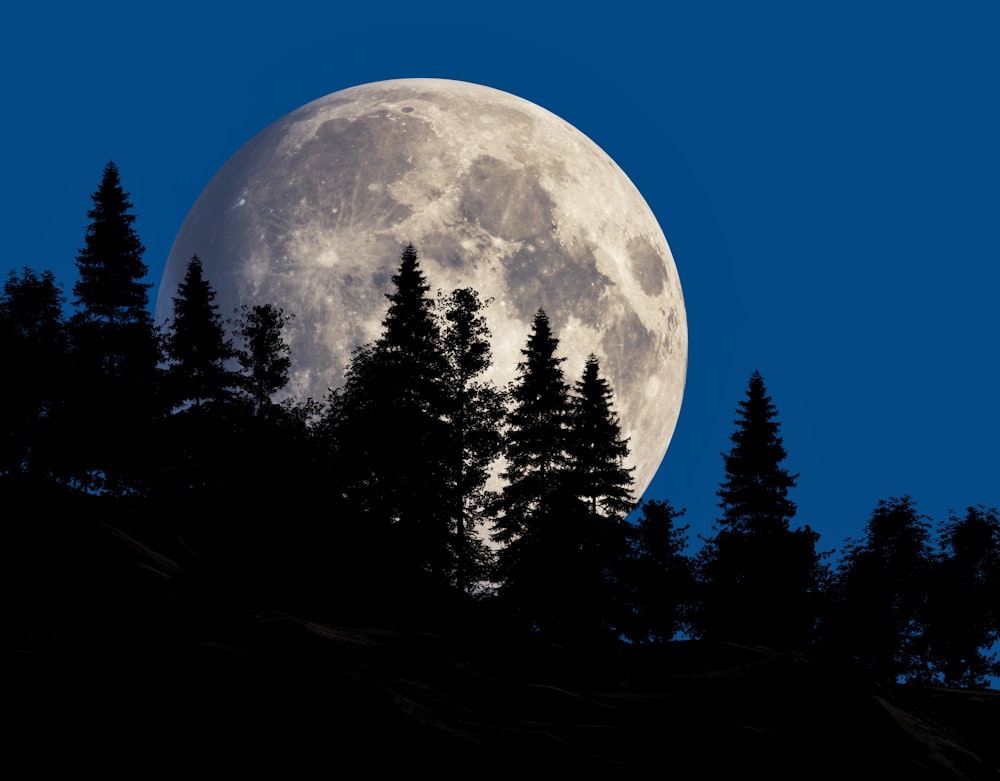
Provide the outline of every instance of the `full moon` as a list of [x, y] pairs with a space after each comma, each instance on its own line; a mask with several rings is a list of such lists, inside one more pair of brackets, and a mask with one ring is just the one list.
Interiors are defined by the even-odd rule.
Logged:
[[679, 415], [687, 367], [687, 326], [682, 292], [674, 260], [659, 223], [631, 180], [601, 148], [561, 118], [522, 98], [481, 85], [442, 79], [403, 79], [366, 84], [330, 94], [289, 113], [248, 141], [212, 178], [191, 209], [174, 242], [159, 289], [155, 318], [161, 323], [172, 316], [172, 301], [190, 258], [197, 253], [224, 317], [243, 304], [274, 304], [295, 316], [285, 334], [292, 351], [291, 395], [320, 400], [341, 385], [354, 348], [378, 338], [403, 247], [413, 243], [432, 291], [471, 287], [491, 303], [485, 315], [492, 334], [493, 362], [490, 378], [501, 388], [514, 379], [537, 311], [544, 308], [558, 342], [567, 384], [575, 384], [592, 352], [612, 388], [623, 435], [628, 436], [637, 497], [647, 488], [670, 442]]

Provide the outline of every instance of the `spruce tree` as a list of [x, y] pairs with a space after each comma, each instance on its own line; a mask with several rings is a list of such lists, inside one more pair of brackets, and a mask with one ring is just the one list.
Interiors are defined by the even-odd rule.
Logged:
[[[506, 481], [499, 504], [502, 514], [496, 523], [494, 538], [497, 542], [508, 547], [532, 531], [533, 522], [551, 514], [558, 489], [565, 484], [566, 452], [569, 415], [569, 388], [565, 382], [561, 364], [566, 360], [556, 355], [558, 339], [552, 334], [547, 316], [542, 309], [535, 316], [526, 348], [521, 351], [524, 358], [517, 366], [518, 376], [510, 389], [512, 408], [507, 417], [507, 431], [504, 452], [506, 466], [503, 476]], [[501, 558], [510, 559], [512, 554], [506, 554]]]
[[400, 584], [396, 599], [415, 595], [421, 583], [434, 590], [454, 583], [456, 564], [455, 544], [447, 500], [449, 480], [448, 456], [452, 449], [445, 420], [448, 410], [443, 381], [447, 368], [432, 298], [415, 249], [410, 245], [403, 250], [398, 272], [392, 276], [393, 291], [386, 294], [390, 304], [378, 340], [357, 350], [346, 373], [344, 386], [332, 396], [326, 428], [335, 438], [337, 473], [353, 516], [366, 527], [359, 534], [378, 548], [378, 568]]
[[174, 408], [190, 404], [197, 408], [206, 404], [230, 402], [240, 379], [227, 363], [235, 357], [233, 346], [226, 334], [224, 324], [215, 302], [216, 292], [204, 276], [202, 262], [195, 254], [189, 261], [173, 302], [173, 318], [167, 325], [165, 344], [167, 358], [166, 383], [170, 400]]
[[685, 512], [676, 510], [668, 501], [650, 500], [642, 504], [640, 517], [628, 529], [628, 551], [617, 569], [621, 598], [623, 603], [621, 633], [633, 643], [662, 643], [671, 640], [686, 624], [689, 607], [694, 596], [694, 575], [690, 561], [685, 554], [688, 525], [678, 526], [677, 521]]
[[282, 329], [293, 319], [293, 315], [285, 315], [282, 309], [271, 304], [241, 306], [235, 332], [242, 338], [242, 346], [234, 351], [242, 373], [242, 387], [252, 400], [256, 413], [260, 414], [270, 406], [273, 395], [288, 384], [291, 361], [291, 349], [282, 337]]
[[929, 519], [919, 513], [910, 496], [879, 501], [866, 525], [863, 539], [849, 541], [837, 571], [831, 590], [831, 605], [822, 633], [825, 653], [862, 665], [881, 681], [893, 683], [901, 679], [924, 680], [928, 679], [928, 658], [925, 630], [925, 608], [933, 563]]
[[445, 383], [449, 437], [453, 450], [449, 459], [451, 496], [449, 500], [453, 520], [456, 554], [456, 586], [466, 592], [488, 576], [489, 555], [479, 531], [489, 519], [494, 498], [486, 484], [502, 446], [501, 425], [506, 410], [504, 393], [482, 377], [492, 364], [490, 333], [483, 313], [491, 301], [482, 302], [473, 288], [460, 288], [445, 296], [439, 294], [439, 312], [442, 319], [442, 344], [447, 363]]
[[722, 513], [717, 522], [714, 536], [708, 540], [699, 556], [700, 602], [695, 618], [696, 631], [704, 638], [742, 641], [784, 646], [804, 647], [813, 641], [818, 612], [822, 570], [815, 546], [818, 536], [808, 527], [792, 530], [789, 526], [797, 508], [787, 494], [797, 479], [781, 465], [787, 455], [779, 432], [776, 409], [767, 393], [761, 376], [756, 370], [751, 377], [745, 399], [740, 402], [730, 451], [724, 455], [725, 477], [718, 492]]
[[607, 380], [601, 376], [598, 359], [592, 353], [586, 361], [583, 374], [574, 387], [575, 392], [571, 399], [568, 453], [570, 465], [580, 498], [585, 501], [591, 516], [622, 520], [636, 506], [632, 490], [634, 468], [626, 465], [629, 453], [628, 440], [622, 437], [618, 417], [613, 408], [613, 392]]
[[952, 516], [941, 530], [941, 552], [932, 565], [925, 618], [927, 646], [934, 672], [946, 685], [967, 688], [988, 687], [990, 678], [1000, 675], [1000, 661], [994, 647], [1000, 636], [1000, 513], [995, 507], [967, 507], [964, 517]]
[[142, 259], [145, 250], [134, 228], [135, 217], [131, 212], [133, 205], [121, 185], [118, 169], [114, 162], [109, 162], [105, 168], [99, 188], [92, 196], [93, 206], [88, 212], [90, 223], [85, 235], [85, 247], [78, 252], [77, 265], [80, 276], [73, 289], [79, 309], [77, 321], [101, 324], [105, 342], [106, 370], [111, 373], [127, 370], [133, 345], [124, 338], [126, 325], [137, 324], [153, 329], [148, 307], [148, 292], [152, 284], [144, 281], [149, 271]]
[[573, 500], [566, 509], [580, 512], [567, 531], [576, 542], [571, 570], [577, 579], [574, 585], [579, 598], [575, 600], [573, 620], [577, 623], [576, 632], [594, 635], [623, 622], [620, 575], [615, 569], [627, 552], [626, 516], [634, 507], [632, 468], [626, 464], [629, 453], [628, 442], [622, 435], [617, 415], [613, 407], [613, 394], [609, 382], [601, 375], [597, 357], [591, 354], [586, 361], [582, 377], [575, 383], [569, 404], [566, 477]]
[[149, 271], [142, 259], [144, 248], [136, 232], [131, 200], [122, 188], [117, 167], [111, 162], [107, 163], [99, 188], [93, 195], [84, 246], [77, 255], [78, 280], [73, 289], [76, 310], [71, 319], [70, 330], [75, 394], [71, 416], [75, 430], [67, 438], [75, 465], [74, 477], [87, 487], [114, 493], [138, 491], [150, 444], [150, 432], [159, 412], [157, 393], [159, 344], [148, 307], [148, 293], [151, 283], [143, 281]]
[[781, 465], [787, 455], [782, 439], [779, 435], [780, 426], [776, 418], [777, 411], [766, 391], [762, 376], [756, 370], [751, 377], [745, 400], [739, 402], [739, 417], [734, 422], [736, 429], [730, 437], [734, 447], [723, 456], [726, 476], [718, 492], [722, 514], [720, 522], [727, 530], [738, 533], [778, 533], [787, 530], [796, 512], [796, 506], [787, 495], [794, 486], [798, 475], [792, 475]]
[[0, 383], [0, 474], [19, 472], [45, 474], [52, 470], [58, 456], [58, 427], [62, 419], [67, 383], [67, 336], [63, 309], [64, 297], [51, 270], [38, 274], [26, 267], [21, 275], [11, 271], [0, 293], [0, 352], [3, 356], [6, 375], [18, 381]]
[[573, 495], [567, 471], [567, 448], [569, 440], [569, 390], [561, 367], [565, 359], [556, 355], [558, 340], [553, 334], [544, 310], [537, 311], [516, 379], [510, 388], [511, 406], [506, 423], [504, 484], [492, 538], [501, 546], [497, 553], [501, 596], [521, 621], [544, 631], [558, 631], [571, 600], [581, 595], [571, 596], [573, 576], [567, 570], [576, 564], [578, 542], [572, 521], [586, 513], [580, 501]]
[[165, 357], [162, 379], [164, 405], [170, 414], [165, 416], [157, 436], [162, 459], [155, 488], [170, 500], [195, 500], [184, 512], [190, 518], [204, 511], [198, 533], [206, 534], [218, 524], [211, 516], [220, 512], [215, 502], [226, 502], [231, 505], [236, 496], [229, 498], [234, 481], [244, 470], [239, 465], [247, 450], [235, 441], [235, 389], [240, 378], [229, 366], [233, 351], [215, 301], [216, 293], [204, 275], [201, 260], [195, 255], [190, 258], [174, 298], [172, 317], [165, 323], [163, 340]]

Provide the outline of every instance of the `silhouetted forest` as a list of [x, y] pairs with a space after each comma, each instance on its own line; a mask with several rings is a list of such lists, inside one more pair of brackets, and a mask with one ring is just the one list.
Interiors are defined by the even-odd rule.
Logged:
[[[813, 528], [795, 525], [794, 476], [787, 469], [776, 407], [756, 371], [736, 409], [731, 447], [722, 460], [716, 525], [692, 553], [682, 511], [665, 499], [638, 503], [611, 387], [594, 355], [582, 366], [566, 366], [545, 311], [536, 313], [510, 388], [490, 383], [489, 302], [470, 287], [434, 294], [413, 246], [405, 247], [395, 265], [379, 337], [355, 349], [343, 383], [322, 400], [284, 398], [293, 356], [281, 334], [293, 316], [278, 300], [221, 313], [198, 256], [191, 258], [167, 323], [153, 323], [143, 247], [116, 166], [110, 162], [95, 193], [69, 299], [51, 272], [26, 269], [7, 278], [0, 296], [0, 340], [5, 380], [0, 386], [0, 480], [4, 509], [2, 576], [7, 640], [43, 637], [62, 620], [82, 637], [98, 632], [132, 637], [231, 619], [245, 611], [273, 610], [339, 625], [494, 633], [585, 649], [668, 644], [682, 637], [797, 651], [864, 671], [874, 679], [982, 688], [1000, 669], [992, 649], [1000, 633], [1000, 513], [981, 505], [935, 525], [905, 496], [879, 501], [856, 539], [834, 561]], [[159, 588], [118, 590], [115, 563], [89, 551], [81, 528], [105, 523], [122, 543], [141, 553], [150, 585], [165, 577], [182, 584], [165, 596]]]

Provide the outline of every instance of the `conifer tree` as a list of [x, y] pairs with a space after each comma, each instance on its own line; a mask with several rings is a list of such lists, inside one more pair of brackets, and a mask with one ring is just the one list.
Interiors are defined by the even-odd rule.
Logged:
[[449, 503], [452, 509], [457, 563], [456, 585], [465, 592], [487, 576], [488, 552], [479, 533], [480, 528], [487, 522], [494, 498], [486, 486], [492, 465], [499, 456], [502, 444], [501, 426], [505, 410], [505, 394], [482, 377], [492, 364], [489, 330], [483, 313], [490, 301], [483, 302], [472, 288], [455, 289], [447, 296], [439, 295], [439, 309], [442, 319], [442, 346], [448, 363], [445, 378], [449, 439], [453, 444], [450, 484], [453, 495]]
[[628, 551], [618, 570], [623, 606], [623, 617], [620, 627], [621, 633], [631, 641], [638, 643], [661, 643], [671, 640], [686, 624], [688, 609], [694, 595], [694, 575], [690, 561], [684, 553], [687, 543], [686, 532], [689, 526], [677, 526], [677, 520], [684, 514], [684, 510], [676, 511], [668, 501], [650, 500], [642, 504], [641, 515], [628, 529]]
[[[204, 275], [201, 260], [195, 255], [190, 259], [173, 300], [173, 316], [165, 323], [163, 340], [165, 363], [162, 374], [164, 406], [168, 412], [158, 433], [159, 451], [163, 458], [154, 487], [171, 500], [194, 499], [195, 512], [218, 513], [213, 501], [227, 501], [231, 504], [236, 499], [223, 499], [230, 493], [237, 476], [244, 471], [238, 467], [247, 450], [235, 442], [235, 391], [240, 377], [228, 366], [234, 354], [215, 301], [216, 293]], [[204, 534], [217, 522], [209, 516], [200, 525], [199, 533]], [[193, 511], [186, 508], [185, 512], [190, 518]]]
[[38, 274], [26, 267], [20, 276], [11, 271], [0, 293], [0, 351], [3, 355], [6, 376], [17, 380], [0, 383], [0, 473], [48, 473], [53, 467], [57, 449], [55, 427], [59, 425], [66, 391], [67, 357], [67, 336], [63, 309], [64, 297], [51, 270]]
[[574, 510], [580, 512], [567, 531], [576, 542], [571, 571], [578, 580], [573, 584], [578, 593], [571, 619], [577, 623], [576, 632], [594, 635], [609, 630], [623, 621], [620, 575], [616, 569], [627, 553], [627, 532], [625, 518], [634, 507], [632, 468], [625, 464], [629, 454], [628, 441], [622, 435], [617, 415], [613, 408], [613, 394], [609, 382], [601, 375], [597, 356], [590, 355], [569, 399], [566, 481], [573, 501], [567, 504], [566, 511]]
[[546, 313], [540, 309], [533, 320], [532, 329], [510, 393], [512, 406], [507, 417], [504, 478], [506, 482], [498, 502], [499, 513], [494, 524], [493, 539], [501, 546], [497, 553], [501, 596], [522, 621], [548, 631], [559, 625], [570, 602], [573, 578], [567, 569], [574, 565], [578, 542], [572, 521], [586, 513], [573, 493], [567, 474], [567, 450], [569, 433], [569, 390], [562, 371], [563, 358], [556, 355], [558, 340], [552, 333]]
[[592, 354], [586, 359], [584, 373], [574, 386], [575, 393], [571, 399], [568, 453], [572, 473], [580, 498], [584, 500], [592, 517], [600, 516], [622, 520], [636, 506], [632, 491], [634, 468], [625, 465], [629, 454], [628, 440], [622, 437], [618, 417], [613, 408], [613, 393], [607, 380], [601, 376], [597, 358]]
[[733, 448], [723, 456], [726, 476], [718, 492], [722, 514], [721, 522], [729, 531], [757, 533], [782, 532], [787, 529], [796, 511], [796, 506], [787, 495], [794, 486], [798, 475], [791, 475], [781, 464], [787, 456], [779, 430], [776, 409], [766, 391], [762, 376], [756, 370], [750, 380], [745, 400], [739, 402], [739, 417], [734, 423], [736, 429], [731, 437]]
[[797, 479], [781, 465], [787, 455], [779, 432], [776, 409], [767, 393], [760, 373], [752, 374], [745, 399], [740, 403], [730, 452], [724, 455], [725, 477], [718, 492], [722, 513], [717, 522], [715, 537], [708, 539], [699, 557], [700, 603], [695, 618], [696, 629], [702, 637], [799, 647], [811, 644], [818, 616], [822, 570], [815, 546], [818, 536], [808, 527], [792, 530], [789, 524], [797, 509], [787, 494]]
[[942, 549], [932, 566], [925, 619], [927, 646], [935, 673], [949, 686], [975, 688], [988, 686], [990, 677], [1000, 675], [1000, 661], [994, 647], [1000, 636], [1000, 514], [995, 507], [967, 507], [964, 517], [952, 516], [943, 527], [940, 540]]
[[507, 418], [508, 429], [504, 452], [507, 462], [504, 476], [507, 481], [501, 501], [503, 513], [497, 524], [496, 540], [505, 545], [525, 535], [534, 518], [544, 517], [552, 510], [553, 498], [565, 483], [566, 449], [568, 441], [569, 407], [569, 389], [564, 379], [562, 364], [565, 359], [556, 355], [558, 340], [552, 333], [547, 315], [540, 309], [535, 316], [526, 348], [521, 351], [524, 358], [518, 365], [518, 376], [510, 390], [513, 407]]
[[75, 431], [66, 438], [74, 447], [75, 479], [92, 488], [117, 493], [138, 490], [138, 478], [149, 451], [150, 431], [159, 413], [157, 387], [160, 347], [148, 307], [148, 293], [151, 283], [143, 281], [149, 271], [142, 259], [144, 248], [135, 230], [131, 201], [122, 188], [117, 167], [109, 161], [99, 187], [93, 195], [84, 245], [77, 256], [78, 280], [74, 287], [76, 310], [71, 319], [70, 330], [75, 393], [71, 416]]
[[125, 326], [132, 324], [142, 325], [152, 331], [152, 323], [148, 308], [148, 292], [153, 283], [143, 281], [149, 272], [142, 259], [145, 249], [134, 229], [135, 216], [131, 212], [133, 205], [121, 185], [117, 166], [110, 161], [105, 168], [100, 186], [93, 196], [93, 208], [87, 212], [91, 221], [85, 236], [85, 246], [77, 256], [79, 279], [73, 289], [79, 309], [76, 320], [100, 324], [105, 341], [106, 370], [111, 373], [128, 370], [126, 362], [131, 356], [131, 345], [125, 338]]
[[882, 681], [893, 683], [901, 679], [928, 680], [928, 659], [925, 630], [925, 609], [933, 559], [928, 518], [919, 514], [911, 498], [905, 496], [879, 501], [866, 525], [863, 539], [849, 541], [837, 571], [832, 588], [830, 611], [823, 627], [823, 647], [826, 653], [862, 665]]
[[224, 324], [215, 302], [216, 292], [204, 276], [202, 262], [195, 254], [189, 261], [183, 278], [173, 299], [173, 319], [169, 321], [165, 342], [166, 353], [169, 361], [166, 376], [169, 397], [174, 408], [188, 404], [198, 407], [208, 403], [223, 403], [231, 400], [240, 379], [227, 363], [236, 356], [232, 344], [226, 335]]
[[357, 350], [346, 373], [344, 386], [332, 396], [326, 428], [333, 433], [337, 451], [337, 472], [357, 520], [367, 525], [364, 534], [380, 547], [380, 566], [393, 571], [393, 576], [406, 581], [412, 594], [418, 580], [437, 588], [453, 582], [456, 564], [453, 532], [447, 499], [449, 479], [448, 456], [452, 449], [445, 420], [448, 411], [443, 382], [447, 367], [429, 288], [413, 245], [404, 248], [398, 272], [392, 276], [393, 291], [386, 294], [390, 304], [378, 340]]
[[293, 315], [285, 315], [282, 309], [271, 304], [249, 306], [245, 305], [240, 308], [235, 332], [242, 338], [243, 346], [234, 352], [242, 372], [242, 386], [249, 395], [258, 414], [267, 409], [274, 394], [285, 387], [288, 382], [291, 363], [290, 348], [282, 337], [282, 330], [292, 319]]

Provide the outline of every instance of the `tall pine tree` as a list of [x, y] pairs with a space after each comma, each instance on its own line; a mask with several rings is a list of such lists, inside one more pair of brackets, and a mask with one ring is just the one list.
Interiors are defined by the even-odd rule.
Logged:
[[597, 357], [591, 354], [585, 362], [583, 374], [575, 384], [570, 400], [567, 451], [567, 477], [574, 502], [566, 507], [581, 511], [567, 532], [577, 541], [571, 571], [575, 574], [578, 598], [573, 602], [577, 632], [594, 636], [620, 626], [627, 618], [621, 598], [621, 573], [617, 571], [627, 552], [626, 516], [634, 507], [632, 468], [626, 464], [629, 452], [627, 439], [623, 437], [613, 405], [613, 393], [609, 383], [601, 374]]
[[751, 377], [745, 400], [739, 402], [739, 417], [734, 422], [736, 429], [731, 436], [733, 446], [729, 453], [723, 455], [726, 476], [718, 492], [722, 514], [720, 522], [727, 530], [738, 533], [771, 534], [786, 531], [796, 512], [796, 507], [787, 494], [794, 486], [798, 475], [792, 475], [781, 465], [787, 455], [780, 435], [776, 409], [766, 391], [762, 376], [756, 370]]
[[636, 506], [632, 490], [634, 468], [627, 466], [629, 451], [627, 439], [622, 437], [618, 417], [613, 408], [613, 392], [607, 380], [601, 376], [598, 359], [592, 353], [586, 361], [583, 374], [574, 387], [574, 394], [571, 400], [568, 453], [570, 465], [580, 498], [585, 501], [591, 516], [622, 520]]
[[211, 284], [204, 276], [202, 262], [196, 254], [189, 261], [183, 278], [173, 299], [173, 319], [168, 322], [165, 344], [167, 358], [166, 383], [171, 404], [174, 408], [189, 405], [200, 407], [207, 404], [230, 402], [241, 379], [228, 364], [236, 355], [215, 302], [216, 293]]
[[247, 452], [234, 441], [235, 390], [240, 378], [229, 365], [234, 352], [215, 302], [216, 293], [204, 275], [201, 260], [195, 255], [190, 258], [183, 278], [173, 299], [173, 317], [164, 324], [165, 365], [162, 375], [164, 405], [171, 412], [164, 421], [158, 436], [163, 462], [159, 471], [157, 487], [170, 499], [194, 499], [194, 509], [185, 508], [185, 516], [204, 512], [201, 532], [216, 521], [209, 516], [220, 514], [220, 508], [212, 504], [235, 501], [234, 477], [244, 471], [238, 464]]
[[344, 484], [344, 492], [355, 520], [364, 526], [359, 531], [359, 545], [375, 548], [383, 586], [392, 580], [399, 585], [393, 598], [401, 600], [418, 592], [420, 583], [434, 590], [453, 584], [456, 570], [456, 550], [447, 499], [449, 479], [448, 456], [452, 448], [445, 420], [448, 408], [443, 382], [447, 369], [432, 298], [414, 246], [404, 248], [398, 272], [392, 276], [393, 291], [386, 294], [390, 304], [378, 340], [357, 350], [347, 371], [344, 387], [332, 396], [327, 428], [335, 439], [337, 476]]
[[757, 371], [751, 376], [745, 399], [740, 402], [730, 452], [724, 455], [725, 477], [718, 492], [722, 513], [716, 524], [714, 537], [708, 539], [699, 557], [700, 603], [695, 618], [695, 629], [703, 638], [742, 641], [780, 646], [803, 647], [812, 644], [818, 617], [822, 567], [815, 546], [818, 536], [808, 527], [792, 530], [789, 526], [797, 508], [788, 495], [797, 478], [781, 465], [787, 455], [779, 431], [776, 409], [766, 391], [762, 376]]
[[84, 245], [77, 256], [78, 280], [74, 287], [76, 310], [70, 321], [71, 347], [75, 390], [71, 416], [75, 431], [67, 438], [73, 445], [74, 477], [88, 487], [115, 493], [138, 490], [150, 446], [150, 432], [159, 412], [157, 396], [157, 368], [160, 358], [159, 344], [148, 307], [148, 293], [151, 283], [144, 281], [149, 270], [142, 259], [144, 248], [134, 228], [131, 200], [122, 188], [117, 167], [111, 162], [107, 163], [99, 188], [93, 195]]
[[572, 566], [577, 546], [572, 521], [583, 515], [582, 503], [573, 495], [567, 471], [570, 408], [569, 391], [561, 367], [565, 359], [556, 354], [558, 339], [553, 335], [546, 312], [538, 310], [510, 393], [512, 406], [506, 420], [504, 485], [494, 526], [493, 538], [500, 546], [497, 555], [501, 597], [521, 623], [550, 632], [559, 632], [570, 600], [574, 598], [566, 568]]
[[487, 490], [488, 477], [502, 447], [501, 425], [506, 410], [504, 393], [482, 377], [492, 364], [490, 334], [483, 312], [490, 302], [482, 302], [473, 288], [460, 288], [445, 296], [439, 294], [439, 314], [442, 319], [442, 344], [448, 367], [444, 376], [447, 410], [446, 416], [452, 450], [449, 459], [449, 504], [453, 518], [456, 559], [456, 586], [467, 592], [488, 577], [489, 552], [480, 532], [489, 519], [493, 501], [492, 492]]
[[127, 325], [138, 324], [153, 328], [148, 308], [148, 292], [152, 284], [144, 281], [149, 271], [142, 259], [145, 250], [134, 228], [135, 218], [129, 196], [123, 191], [117, 167], [112, 160], [106, 165], [99, 188], [92, 196], [93, 206], [88, 212], [90, 223], [85, 236], [85, 245], [76, 256], [79, 278], [74, 287], [75, 303], [80, 307], [76, 320], [104, 325], [106, 370], [112, 373], [126, 370], [134, 346], [125, 339]]

